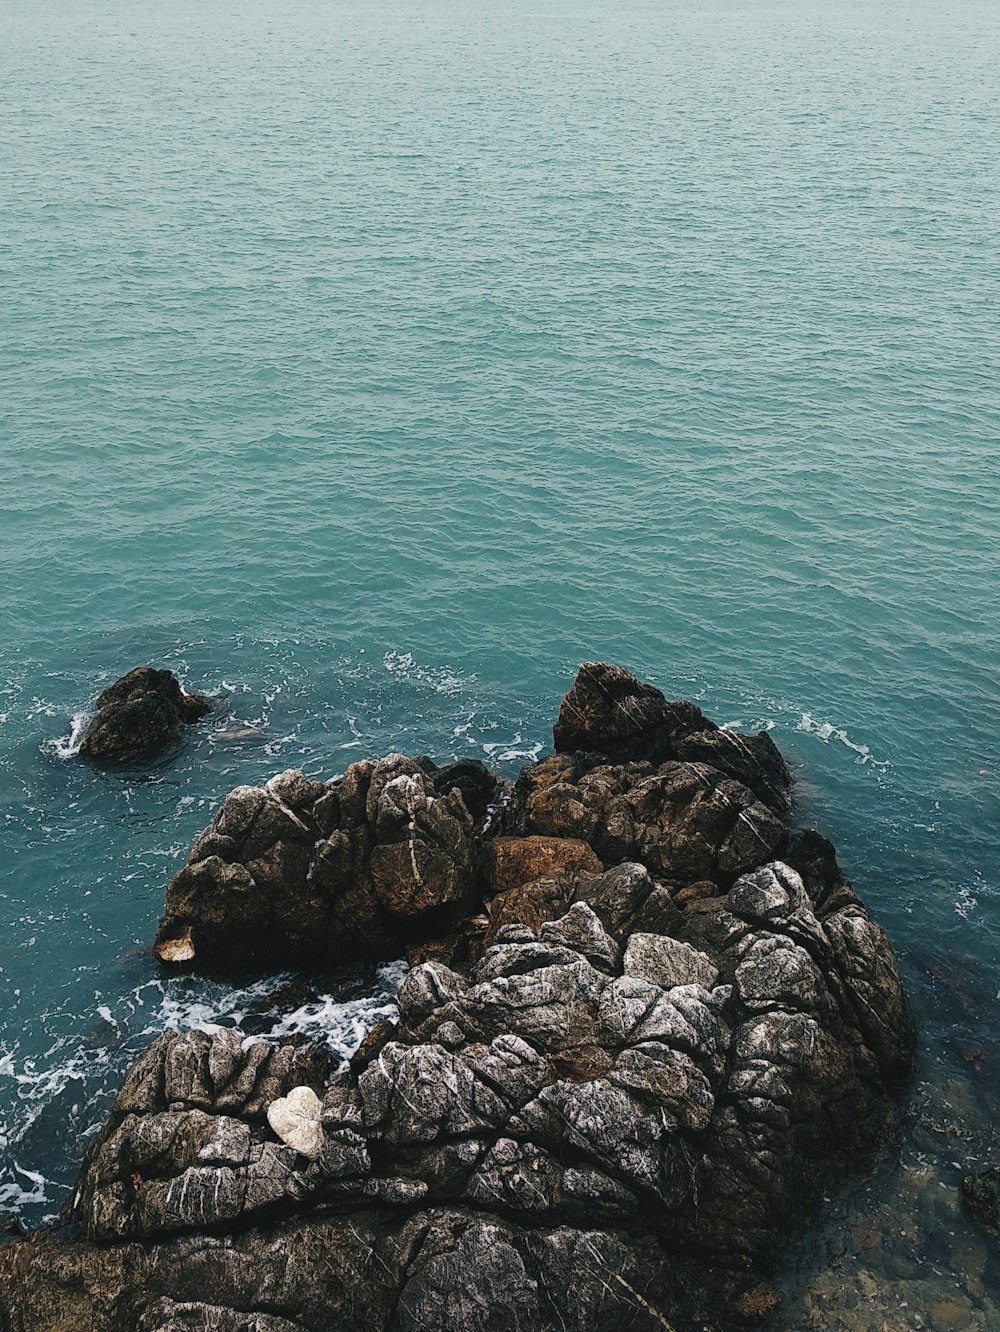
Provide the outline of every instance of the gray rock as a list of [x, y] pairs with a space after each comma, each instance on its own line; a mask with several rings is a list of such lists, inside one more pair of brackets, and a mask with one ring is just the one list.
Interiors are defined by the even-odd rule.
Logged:
[[630, 937], [624, 960], [624, 974], [644, 978], [666, 990], [676, 985], [699, 984], [710, 989], [716, 982], [720, 973], [708, 956], [687, 944], [664, 935], [636, 933]]

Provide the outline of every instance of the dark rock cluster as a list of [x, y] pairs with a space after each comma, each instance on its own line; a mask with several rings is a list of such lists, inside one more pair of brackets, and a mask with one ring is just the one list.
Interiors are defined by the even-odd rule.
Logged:
[[294, 773], [230, 795], [169, 888], [157, 948], [189, 965], [219, 964], [229, 941], [241, 957], [299, 949], [311, 959], [418, 942], [398, 995], [399, 1019], [372, 1030], [344, 1072], [301, 1042], [242, 1044], [234, 1033], [162, 1035], [132, 1068], [86, 1161], [63, 1227], [0, 1248], [3, 1332], [182, 1332], [418, 1332], [589, 1332], [736, 1328], [783, 1231], [836, 1179], [873, 1156], [892, 1124], [892, 1090], [908, 1071], [913, 1049], [892, 948], [843, 877], [827, 840], [787, 825], [789, 772], [767, 736], [737, 737], [615, 667], [585, 665], [560, 710], [554, 756], [524, 770], [503, 810], [484, 819], [495, 792], [490, 776], [398, 757], [353, 766], [339, 783], [312, 783]]
[[95, 714], [88, 724], [81, 741], [79, 752], [86, 757], [107, 762], [125, 762], [160, 752], [178, 738], [184, 726], [197, 722], [212, 709], [213, 701], [206, 696], [185, 693], [175, 675], [170, 671], [141, 666], [134, 668], [98, 695]]
[[496, 779], [481, 762], [467, 760], [440, 767], [428, 759], [393, 756], [352, 764], [337, 782], [310, 781], [295, 771], [282, 772], [261, 788], [239, 787], [227, 796], [211, 823], [196, 840], [185, 864], [169, 882], [154, 948], [162, 962], [226, 968], [241, 963], [291, 962], [303, 966], [398, 956], [409, 942], [445, 932], [473, 906], [474, 835], [499, 787]]

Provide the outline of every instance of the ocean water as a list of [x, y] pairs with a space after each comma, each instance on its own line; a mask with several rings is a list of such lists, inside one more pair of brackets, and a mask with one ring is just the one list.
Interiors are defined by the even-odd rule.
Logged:
[[[0, 24], [0, 1205], [32, 1225], [58, 1210], [123, 1068], [156, 1029], [241, 1021], [265, 988], [162, 978], [146, 952], [167, 879], [226, 790], [291, 766], [330, 777], [354, 759], [393, 750], [482, 757], [507, 774], [546, 749], [558, 702], [580, 659], [613, 659], [739, 729], [767, 728], [797, 768], [799, 818], [831, 835], [857, 888], [894, 937], [923, 1034], [902, 1161], [877, 1189], [904, 1237], [864, 1249], [864, 1262], [910, 1311], [956, 1288], [975, 1326], [989, 1327], [996, 1272], [954, 1203], [957, 1177], [987, 1159], [1000, 1090], [1000, 95], [1000, 18], [995, 3], [802, 3], [744, 0], [357, 3], [5, 0]], [[120, 773], [92, 770], [73, 755], [74, 730], [104, 684], [140, 661], [174, 668], [191, 688], [225, 692], [228, 704], [163, 759]], [[789, 1325], [839, 1327], [853, 1296], [829, 1274], [858, 1267], [856, 1196], [789, 1270]], [[392, 969], [302, 1017], [347, 1051], [399, 976]]]

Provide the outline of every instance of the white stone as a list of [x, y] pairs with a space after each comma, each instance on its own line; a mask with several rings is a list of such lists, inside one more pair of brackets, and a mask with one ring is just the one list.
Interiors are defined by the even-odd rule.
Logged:
[[178, 963], [188, 961], [195, 957], [195, 951], [191, 936], [192, 932], [190, 926], [182, 935], [174, 939], [164, 941], [155, 948], [156, 955], [161, 961]]
[[274, 1132], [284, 1143], [308, 1158], [315, 1159], [321, 1154], [323, 1147], [323, 1132], [320, 1118], [322, 1106], [320, 1099], [312, 1088], [305, 1086], [297, 1086], [290, 1091], [286, 1097], [280, 1098], [271, 1104], [267, 1112], [267, 1119]]

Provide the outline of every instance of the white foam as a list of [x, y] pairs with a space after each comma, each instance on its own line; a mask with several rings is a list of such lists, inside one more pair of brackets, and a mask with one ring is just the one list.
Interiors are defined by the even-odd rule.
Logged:
[[959, 890], [954, 903], [954, 909], [962, 918], [968, 920], [978, 905], [978, 900], [968, 885], [963, 885]]
[[842, 729], [829, 722], [816, 720], [807, 712], [802, 712], [800, 719], [794, 729], [799, 732], [812, 734], [826, 744], [833, 740], [857, 754], [856, 763], [869, 764], [884, 771], [892, 766], [890, 761], [877, 759], [866, 744], [858, 744]]
[[268, 1034], [247, 1037], [244, 1041], [244, 1049], [263, 1040], [275, 1040], [301, 1033], [322, 1043], [345, 1062], [354, 1052], [367, 1032], [380, 1020], [393, 1020], [399, 1016], [395, 999], [396, 991], [408, 968], [405, 961], [400, 960], [378, 967], [378, 988], [371, 994], [344, 1001], [330, 995], [323, 995], [285, 1015]]
[[954, 909], [962, 918], [968, 920], [978, 906], [980, 897], [985, 894], [988, 898], [993, 896], [993, 889], [982, 874], [978, 871], [973, 871], [972, 882], [960, 886], [954, 901]]
[[79, 751], [85, 729], [92, 714], [85, 710], [72, 715], [70, 735], [53, 739], [47, 742], [44, 747], [61, 759], [67, 760], [77, 755]]
[[511, 741], [487, 742], [482, 744], [483, 751], [495, 762], [512, 761], [522, 759], [532, 762], [536, 761], [542, 752], [545, 745], [540, 741], [526, 746], [519, 731]]
[[417, 663], [410, 652], [389, 651], [384, 654], [383, 665], [388, 673], [406, 682], [428, 687], [435, 692], [450, 697], [458, 695], [478, 678], [474, 675], [464, 677], [449, 666], [437, 667], [426, 667]]
[[[46, 1185], [50, 1182], [42, 1173], [23, 1168], [15, 1159], [12, 1163], [12, 1177], [4, 1182], [0, 1182], [0, 1208], [16, 1212], [24, 1206], [37, 1206], [51, 1201], [46, 1192]], [[14, 1178], [14, 1174], [19, 1175], [35, 1186], [28, 1190]]]
[[[267, 995], [288, 978], [287, 974], [272, 976], [241, 988], [187, 977], [147, 980], [116, 1000], [97, 994], [92, 1015], [115, 1034], [109, 1043], [83, 1043], [77, 1034], [59, 1037], [40, 1058], [20, 1055], [19, 1044], [0, 1052], [0, 1079], [11, 1079], [15, 1112], [0, 1124], [0, 1147], [9, 1152], [29, 1131], [48, 1105], [75, 1085], [73, 1114], [83, 1126], [74, 1130], [84, 1138], [97, 1131], [107, 1109], [108, 1091], [152, 1039], [163, 1032], [235, 1030], [243, 1036], [243, 1023], [252, 1011], [256, 1022], [268, 1020], [260, 1005]], [[274, 1041], [299, 1033], [323, 1044], [345, 1064], [368, 1030], [379, 1020], [398, 1017], [395, 994], [408, 967], [401, 959], [379, 967], [369, 992], [343, 999], [329, 993], [275, 1018], [270, 1030], [244, 1035], [245, 1047], [263, 1040]], [[0, 1182], [0, 1211], [18, 1211], [48, 1203], [47, 1184], [61, 1194], [64, 1187], [25, 1167], [16, 1167], [33, 1188], [7, 1174]]]

